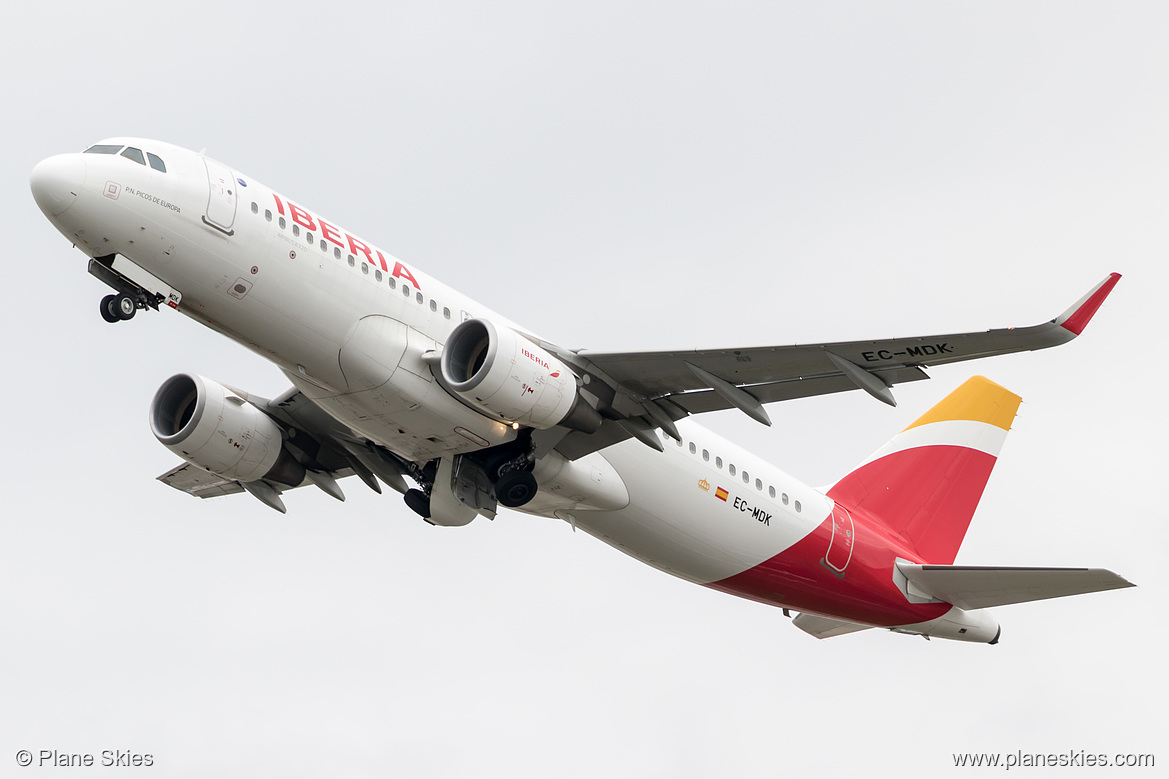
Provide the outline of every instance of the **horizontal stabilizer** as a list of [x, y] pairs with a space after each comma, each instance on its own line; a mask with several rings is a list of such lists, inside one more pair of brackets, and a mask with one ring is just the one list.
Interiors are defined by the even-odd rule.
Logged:
[[897, 569], [908, 581], [910, 596], [926, 596], [969, 610], [1068, 596], [1136, 586], [1109, 570], [1084, 568], [987, 567], [930, 565], [914, 565], [898, 561]]
[[802, 630], [819, 639], [823, 639], [855, 632], [867, 629], [871, 626], [805, 613], [800, 613], [793, 620], [793, 624]]

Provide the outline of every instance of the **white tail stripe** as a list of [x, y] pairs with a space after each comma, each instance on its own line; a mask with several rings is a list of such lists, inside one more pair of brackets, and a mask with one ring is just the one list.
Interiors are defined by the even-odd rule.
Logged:
[[997, 457], [1009, 431], [988, 423], [965, 420], [950, 420], [910, 428], [897, 435], [863, 462], [862, 466], [891, 454], [924, 446], [943, 445], [958, 446], [977, 450]]

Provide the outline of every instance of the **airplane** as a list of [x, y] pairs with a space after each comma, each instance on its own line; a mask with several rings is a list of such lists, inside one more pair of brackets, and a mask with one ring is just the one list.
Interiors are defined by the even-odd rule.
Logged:
[[693, 416], [732, 407], [769, 426], [765, 404], [858, 389], [893, 406], [893, 385], [927, 378], [926, 367], [1060, 345], [1080, 335], [1121, 277], [1114, 272], [1058, 317], [1034, 326], [947, 335], [784, 346], [643, 352], [574, 350], [549, 342], [259, 181], [200, 153], [156, 140], [120, 136], [39, 162], [30, 175], [31, 194], [50, 223], [88, 258], [89, 272], [114, 290], [99, 303], [100, 315], [111, 324], [169, 306], [274, 362], [293, 386], [272, 400], [188, 372], [166, 379], [148, 409], [152, 432], [182, 463], [158, 479], [199, 499], [245, 492], [283, 513], [285, 491], [310, 484], [343, 501], [339, 480], [353, 475], [379, 494], [384, 482], [432, 526], [461, 526], [506, 507], [566, 522], [641, 561], [685, 580], [780, 608], [802, 630], [821, 639], [876, 627], [913, 635], [995, 644], [1002, 630], [988, 607], [1134, 586], [1110, 570], [1083, 568], [978, 567], [953, 564], [1019, 404], [1019, 396], [981, 376], [966, 381], [862, 464], [826, 489], [814, 489], [694, 422]]

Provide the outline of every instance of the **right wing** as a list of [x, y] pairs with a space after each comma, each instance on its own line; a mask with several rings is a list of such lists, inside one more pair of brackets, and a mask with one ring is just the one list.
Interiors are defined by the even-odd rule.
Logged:
[[661, 443], [651, 431], [659, 427], [674, 435], [673, 422], [691, 414], [737, 407], [763, 424], [771, 424], [761, 404], [861, 388], [889, 405], [896, 405], [889, 388], [897, 383], [927, 379], [926, 367], [998, 355], [1041, 349], [1064, 344], [1079, 335], [1121, 277], [1114, 272], [1058, 317], [1036, 326], [934, 336], [733, 349], [639, 352], [568, 351], [543, 343], [572, 365], [585, 382], [582, 390], [598, 399], [598, 408], [606, 419], [597, 433], [572, 432], [564, 436], [555, 448], [571, 460], [633, 436], [658, 449]]

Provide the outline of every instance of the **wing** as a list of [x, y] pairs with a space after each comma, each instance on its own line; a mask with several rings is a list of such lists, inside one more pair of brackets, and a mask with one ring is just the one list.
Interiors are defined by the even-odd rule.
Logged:
[[804, 397], [860, 389], [893, 406], [892, 385], [927, 378], [925, 367], [1061, 345], [1078, 336], [1122, 276], [1114, 272], [1058, 317], [1035, 326], [933, 336], [733, 349], [645, 352], [566, 351], [544, 343], [575, 368], [606, 419], [598, 433], [571, 432], [562, 438], [555, 448], [571, 460], [634, 436], [656, 449], [662, 446], [652, 431], [659, 427], [678, 438], [673, 422], [687, 415], [737, 407], [763, 424], [771, 424], [762, 404]]
[[[332, 418], [297, 390], [292, 389], [276, 400], [267, 400], [233, 389], [235, 393], [265, 412], [280, 424], [286, 437], [284, 444], [297, 462], [305, 468], [305, 477], [297, 487], [313, 484], [338, 500], [344, 500], [344, 495], [336, 480], [356, 475], [370, 488], [381, 493], [378, 477], [403, 494], [409, 489], [403, 477], [410, 466], [385, 449], [354, 435], [352, 431]], [[185, 462], [157, 478], [165, 484], [201, 499], [248, 492], [283, 514], [285, 508], [280, 496], [287, 487], [268, 482], [242, 483], [213, 473]]]
[[208, 498], [239, 493], [244, 491], [238, 482], [217, 475], [188, 463], [184, 463], [157, 477], [159, 481], [181, 491], [199, 498]]

